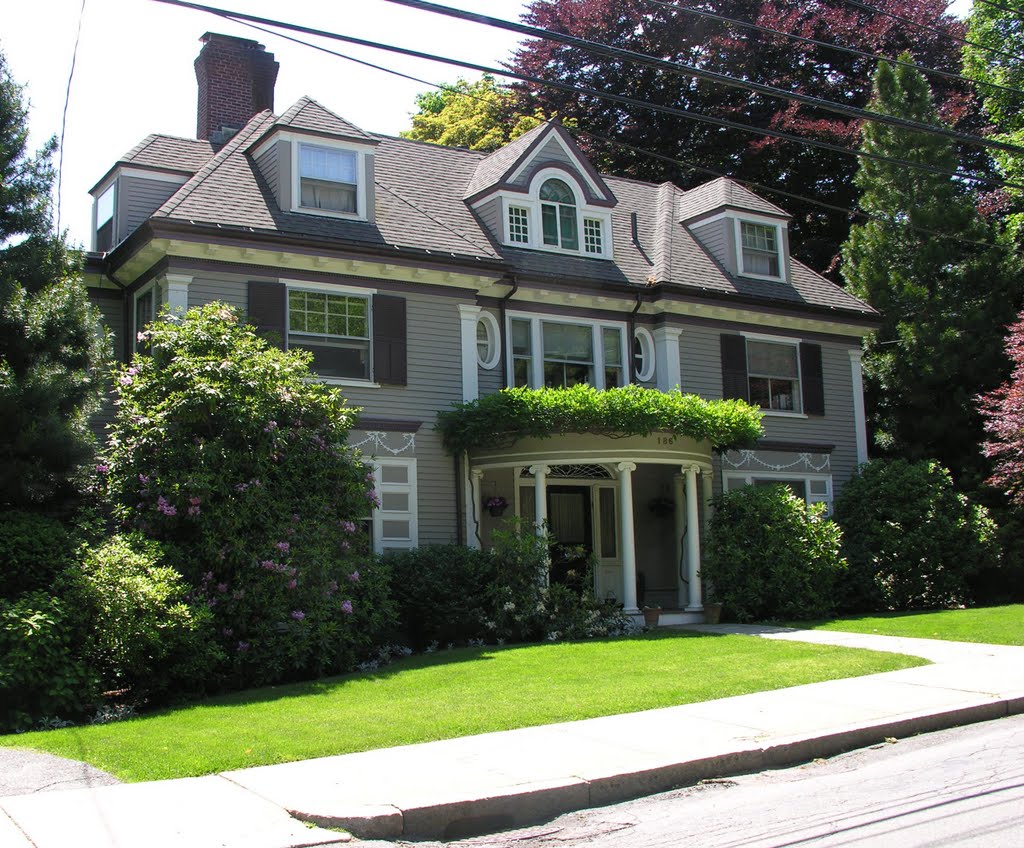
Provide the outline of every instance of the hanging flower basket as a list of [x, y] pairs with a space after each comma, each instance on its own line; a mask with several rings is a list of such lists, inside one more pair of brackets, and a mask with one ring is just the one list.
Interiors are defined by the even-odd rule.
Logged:
[[508, 501], [503, 496], [493, 496], [485, 500], [484, 506], [492, 517], [500, 517], [505, 511], [508, 505]]

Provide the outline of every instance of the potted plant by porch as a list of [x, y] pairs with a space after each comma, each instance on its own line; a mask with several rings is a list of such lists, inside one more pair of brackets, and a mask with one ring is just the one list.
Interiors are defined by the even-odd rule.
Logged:
[[485, 502], [485, 506], [492, 517], [500, 517], [504, 512], [508, 505], [507, 499], [502, 496], [491, 496]]
[[720, 622], [723, 605], [721, 602], [713, 601], [706, 601], [703, 605], [705, 624], [717, 624]]
[[649, 627], [657, 627], [660, 620], [660, 615], [662, 610], [660, 606], [645, 606], [643, 609], [643, 613], [645, 621], [645, 625]]

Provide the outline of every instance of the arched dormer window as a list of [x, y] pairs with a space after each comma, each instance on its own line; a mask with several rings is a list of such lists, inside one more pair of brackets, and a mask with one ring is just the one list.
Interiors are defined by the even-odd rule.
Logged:
[[504, 224], [503, 241], [506, 245], [580, 255], [590, 258], [612, 259], [611, 225], [612, 219], [610, 209], [588, 202], [586, 195], [575, 179], [563, 169], [546, 168], [533, 176], [529, 193], [502, 192]]
[[544, 244], [574, 251], [579, 250], [579, 238], [575, 197], [569, 186], [561, 179], [553, 178], [544, 182], [539, 193], [541, 204], [543, 238]]

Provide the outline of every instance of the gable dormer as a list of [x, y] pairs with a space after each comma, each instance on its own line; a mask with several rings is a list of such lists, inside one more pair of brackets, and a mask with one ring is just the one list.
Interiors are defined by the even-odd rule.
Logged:
[[280, 209], [289, 212], [370, 222], [375, 219], [374, 152], [378, 143], [376, 139], [308, 97], [303, 97], [277, 120], [268, 131], [250, 148], [249, 153], [274, 195]]
[[778, 282], [789, 281], [789, 262], [788, 213], [727, 178], [720, 178], [686, 192], [680, 201], [679, 220], [726, 270], [737, 277]]
[[482, 160], [467, 189], [466, 200], [488, 225], [496, 239], [506, 246], [547, 251], [610, 260], [613, 256], [611, 212], [617, 201], [610, 189], [565, 130], [557, 123], [547, 122]]

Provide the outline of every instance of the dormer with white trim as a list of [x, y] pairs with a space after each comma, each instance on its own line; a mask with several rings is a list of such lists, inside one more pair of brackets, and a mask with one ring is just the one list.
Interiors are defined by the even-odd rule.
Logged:
[[613, 259], [611, 210], [618, 202], [607, 185], [560, 124], [547, 122], [482, 160], [467, 190], [466, 200], [488, 226], [497, 240], [505, 246], [553, 252], [597, 259]]

